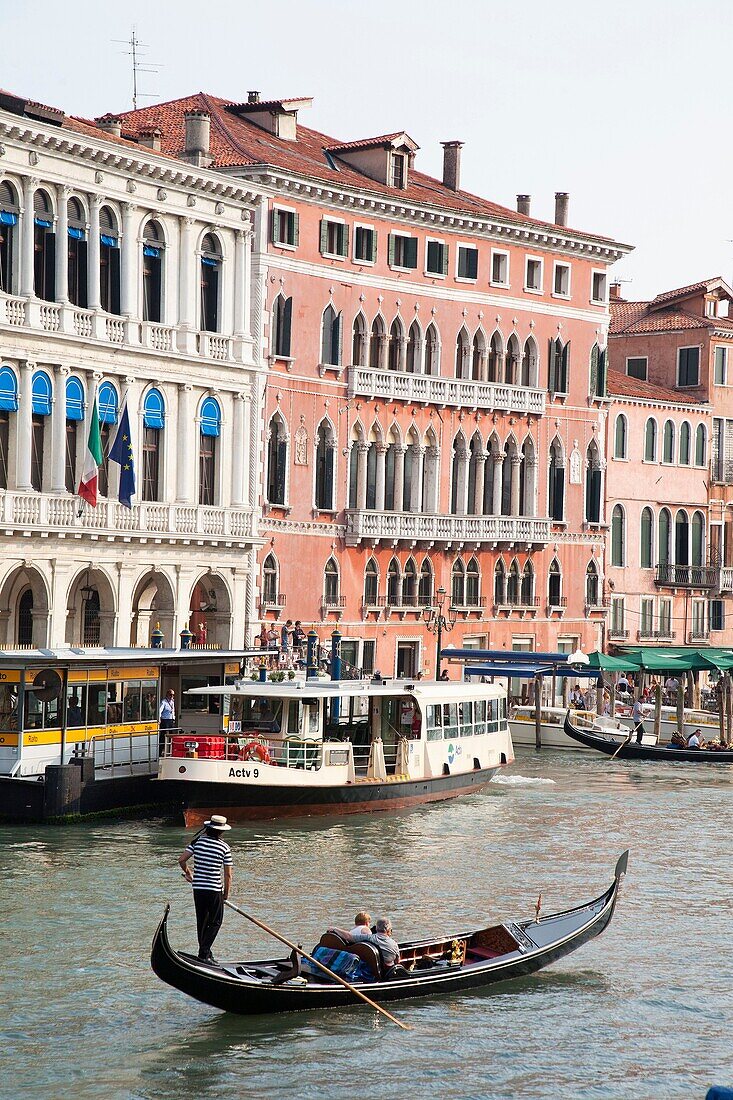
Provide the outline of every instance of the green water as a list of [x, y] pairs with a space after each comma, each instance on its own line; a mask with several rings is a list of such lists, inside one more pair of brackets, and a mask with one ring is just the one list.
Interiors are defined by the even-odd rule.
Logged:
[[[174, 861], [187, 840], [185, 830], [153, 822], [0, 829], [0, 904], [3, 916], [0, 985], [0, 1097], [86, 1100], [269, 1097], [327, 1098], [478, 1097], [702, 1097], [710, 1083], [733, 1084], [733, 875], [730, 853], [732, 768], [610, 763], [587, 754], [518, 750], [517, 763], [480, 795], [406, 813], [240, 828], [229, 834], [236, 861], [234, 897], [274, 926], [312, 945], [329, 923], [348, 924], [358, 908], [391, 915], [398, 939], [529, 915], [541, 889], [546, 913], [592, 898], [609, 884], [615, 859], [626, 846], [632, 849], [626, 884], [612, 926], [600, 939], [532, 978], [484, 992], [391, 1006], [414, 1030], [404, 1033], [365, 1008], [256, 1018], [227, 1017], [162, 985], [148, 967], [149, 943], [166, 899], [172, 900], [171, 937], [176, 947], [195, 946], [194, 907]], [[215, 949], [219, 959], [278, 954], [259, 931], [229, 911]]]

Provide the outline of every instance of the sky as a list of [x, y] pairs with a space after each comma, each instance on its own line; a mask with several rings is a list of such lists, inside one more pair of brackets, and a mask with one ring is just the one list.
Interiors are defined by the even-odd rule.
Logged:
[[132, 107], [132, 68], [125, 44], [133, 29], [146, 47], [140, 61], [158, 71], [139, 75], [140, 106], [202, 91], [241, 101], [252, 88], [264, 97], [313, 96], [314, 105], [300, 116], [303, 123], [343, 141], [404, 130], [419, 144], [417, 167], [440, 176], [443, 140], [463, 140], [462, 187], [513, 208], [517, 192], [532, 194], [532, 214], [553, 221], [555, 191], [570, 192], [569, 225], [635, 246], [635, 250], [613, 268], [625, 297], [637, 300], [717, 274], [733, 281], [733, 228], [731, 194], [733, 159], [730, 125], [733, 6], [729, 0], [514, 0], [289, 0], [252, 4], [218, 0], [130, 0], [118, 7], [91, 0], [25, 0], [24, 4], [4, 5], [2, 87], [85, 118]]

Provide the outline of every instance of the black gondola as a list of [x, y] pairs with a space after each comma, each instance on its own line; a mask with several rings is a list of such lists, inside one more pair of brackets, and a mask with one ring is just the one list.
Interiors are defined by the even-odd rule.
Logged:
[[[390, 979], [381, 972], [375, 981], [353, 983], [375, 1001], [394, 1001], [471, 989], [526, 976], [567, 955], [603, 932], [612, 917], [629, 856], [626, 850], [616, 864], [613, 884], [597, 899], [584, 905], [535, 920], [509, 922], [432, 940], [411, 941], [400, 944], [403, 967]], [[170, 906], [166, 908], [153, 940], [151, 966], [160, 979], [196, 1000], [239, 1015], [341, 1007], [360, 1002], [354, 994], [323, 976], [289, 977], [295, 971], [291, 957], [252, 962], [217, 964], [204, 963], [191, 955], [174, 951], [168, 939], [167, 922]], [[338, 946], [325, 935], [325, 946]], [[374, 972], [381, 970], [377, 951]]]
[[565, 719], [564, 729], [567, 736], [588, 747], [610, 756], [616, 755], [616, 759], [627, 759], [650, 761], [726, 764], [733, 764], [733, 750], [717, 750], [674, 748], [659, 745], [639, 744], [634, 737], [623, 743], [618, 738], [580, 729], [574, 726], [568, 713]]

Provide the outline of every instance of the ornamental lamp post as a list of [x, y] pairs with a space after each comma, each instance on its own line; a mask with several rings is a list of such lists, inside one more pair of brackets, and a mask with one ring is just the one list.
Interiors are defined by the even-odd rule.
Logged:
[[423, 609], [423, 617], [428, 629], [437, 636], [436, 660], [436, 682], [441, 676], [441, 657], [443, 632], [450, 632], [457, 622], [457, 611], [451, 604], [448, 608], [448, 618], [444, 614], [443, 610], [447, 593], [442, 584], [436, 591], [436, 607], [428, 606]]

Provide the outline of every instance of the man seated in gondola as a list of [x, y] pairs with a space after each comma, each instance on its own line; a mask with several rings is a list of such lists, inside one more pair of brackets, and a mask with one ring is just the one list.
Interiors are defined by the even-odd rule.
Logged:
[[356, 928], [350, 933], [340, 929], [328, 929], [341, 935], [347, 944], [360, 941], [370, 943], [378, 949], [385, 970], [389, 970], [400, 962], [400, 955], [399, 946], [392, 936], [392, 928], [391, 921], [387, 918], [379, 918], [376, 922], [375, 931], [365, 936], [361, 935], [354, 935]]
[[698, 727], [690, 736], [687, 741], [687, 749], [699, 749], [703, 748], [705, 743], [699, 728]]

